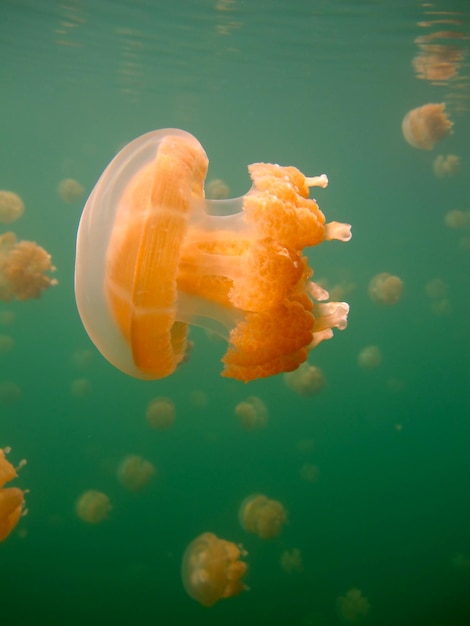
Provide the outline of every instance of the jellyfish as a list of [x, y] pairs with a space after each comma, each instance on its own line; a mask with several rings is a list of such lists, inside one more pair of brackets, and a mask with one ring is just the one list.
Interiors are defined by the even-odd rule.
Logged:
[[434, 160], [432, 166], [433, 171], [434, 175], [438, 178], [445, 178], [454, 176], [459, 171], [460, 167], [460, 159], [457, 155], [451, 154], [445, 155], [438, 155]]
[[215, 604], [218, 600], [238, 595], [247, 588], [241, 580], [247, 571], [247, 564], [240, 559], [247, 556], [247, 552], [242, 547], [226, 540], [218, 538], [214, 533], [205, 532], [193, 540], [187, 547], [183, 556], [182, 567], [182, 578], [184, 587], [188, 595], [204, 606], [210, 607]]
[[130, 491], [134, 492], [142, 490], [147, 484], [151, 478], [155, 475], [155, 468], [153, 464], [138, 455], [129, 455], [123, 459], [119, 465], [117, 472], [118, 479], [122, 486]]
[[71, 178], [67, 178], [59, 182], [57, 188], [57, 192], [61, 199], [67, 203], [71, 203], [75, 202], [81, 198], [84, 193], [84, 189], [82, 185], [76, 180]]
[[239, 520], [242, 527], [248, 532], [256, 534], [263, 539], [269, 539], [278, 536], [287, 520], [287, 513], [283, 505], [279, 501], [268, 499], [264, 494], [253, 494], [244, 499], [239, 509]]
[[0, 236], [0, 300], [7, 302], [16, 299], [22, 301], [34, 298], [39, 298], [44, 290], [57, 284], [57, 280], [49, 277], [45, 272], [52, 272], [56, 269], [51, 263], [51, 257], [44, 249], [33, 242], [27, 241], [17, 241], [15, 234], [10, 231]]
[[13, 350], [15, 343], [14, 339], [11, 336], [7, 335], [0, 334], [0, 354], [4, 354], [9, 352]]
[[405, 139], [411, 146], [419, 149], [432, 150], [435, 144], [448, 136], [451, 132], [453, 124], [448, 118], [445, 109], [445, 103], [438, 104], [430, 103], [420, 107], [410, 110], [405, 116], [402, 122], [402, 131]]
[[0, 223], [10, 223], [15, 221], [21, 217], [24, 211], [24, 205], [20, 196], [12, 191], [0, 190]]
[[352, 587], [344, 596], [339, 596], [337, 599], [337, 609], [340, 616], [344, 621], [351, 622], [357, 622], [366, 617], [370, 610], [370, 604], [367, 598], [363, 596], [361, 590]]
[[[21, 489], [14, 487], [5, 487], [5, 484], [17, 477], [17, 471], [6, 459], [5, 454], [9, 452], [9, 448], [0, 449], [0, 542], [5, 540], [16, 526], [23, 512], [24, 502], [24, 493]], [[22, 467], [26, 462], [22, 461], [19, 467]]]
[[372, 278], [369, 284], [368, 290], [370, 298], [377, 304], [388, 305], [394, 305], [399, 301], [402, 295], [403, 287], [403, 281], [397, 276], [392, 275], [386, 272], [378, 274]]
[[91, 524], [97, 524], [107, 519], [112, 507], [109, 498], [105, 493], [95, 490], [90, 490], [83, 492], [76, 503], [75, 508], [77, 516], [84, 521]]
[[305, 482], [310, 483], [314, 483], [318, 482], [319, 476], [319, 469], [317, 465], [307, 462], [302, 465], [300, 472], [301, 479]]
[[176, 409], [173, 401], [169, 398], [161, 396], [163, 397], [157, 397], [150, 401], [146, 411], [146, 417], [147, 421], [151, 427], [160, 430], [170, 428], [175, 421], [176, 413]]
[[293, 550], [284, 550], [281, 555], [280, 564], [282, 569], [289, 574], [291, 574], [294, 572], [300, 572], [303, 570], [302, 555], [300, 549], [296, 548], [291, 549]]
[[457, 209], [454, 209], [447, 212], [444, 218], [445, 223], [449, 228], [456, 229], [463, 229], [470, 228], [470, 211], [465, 212]]
[[374, 345], [370, 345], [362, 349], [358, 356], [358, 365], [363, 368], [368, 369], [373, 369], [379, 367], [382, 361], [382, 355], [379, 347]]
[[246, 195], [234, 200], [204, 200], [204, 182], [208, 166], [207, 155], [195, 137], [179, 129], [166, 129], [145, 134], [124, 147], [107, 167], [85, 205], [78, 230], [75, 271], [75, 295], [81, 319], [92, 341], [110, 362], [128, 375], [144, 379], [158, 379], [171, 375], [184, 360], [188, 343], [188, 325], [195, 324], [221, 335], [230, 344], [223, 358], [225, 376], [245, 381], [293, 370], [306, 360], [308, 351], [321, 341], [332, 336], [332, 328], [345, 329], [349, 306], [345, 303], [318, 304], [316, 296], [329, 297], [325, 290], [318, 290], [310, 279], [313, 273], [302, 248], [334, 239], [349, 241], [352, 227], [336, 222], [327, 223], [315, 200], [308, 198], [310, 187], [326, 187], [328, 181], [325, 175], [307, 178], [296, 168], [260, 163], [248, 167], [254, 185]]
[[72, 396], [82, 399], [89, 395], [91, 392], [92, 387], [90, 382], [88, 378], [82, 377], [84, 378], [78, 378], [73, 380], [70, 386], [70, 389]]
[[13, 405], [18, 401], [21, 396], [21, 390], [19, 386], [15, 383], [6, 379], [5, 381], [0, 381], [0, 404], [7, 405]]
[[230, 190], [227, 184], [221, 179], [212, 179], [207, 185], [207, 197], [211, 199], [225, 199], [229, 198]]
[[284, 374], [284, 378], [287, 385], [291, 390], [304, 397], [309, 397], [317, 394], [326, 384], [326, 380], [322, 371], [320, 368], [309, 364], [308, 362], [303, 362], [297, 370]]
[[242, 426], [245, 430], [254, 430], [263, 428], [267, 424], [268, 418], [268, 410], [264, 402], [259, 398], [255, 396], [251, 396], [237, 404], [235, 408], [235, 413], [239, 419]]

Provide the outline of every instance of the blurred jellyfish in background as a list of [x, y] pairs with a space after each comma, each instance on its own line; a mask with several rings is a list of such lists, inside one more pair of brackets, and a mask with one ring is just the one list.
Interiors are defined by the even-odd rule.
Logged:
[[427, 282], [425, 286], [425, 292], [431, 301], [431, 311], [437, 316], [448, 315], [452, 310], [452, 306], [448, 296], [448, 288], [446, 283], [441, 278], [435, 278]]
[[221, 179], [214, 179], [209, 181], [206, 187], [206, 197], [210, 199], [225, 199], [229, 198], [230, 194], [230, 189], [228, 185]]
[[338, 596], [336, 603], [339, 616], [346, 622], [358, 622], [367, 616], [370, 610], [370, 604], [367, 598], [363, 597], [361, 590], [352, 587], [344, 596]]
[[17, 470], [26, 464], [26, 460], [22, 460], [18, 468], [14, 468], [12, 464], [7, 460], [5, 455], [11, 450], [8, 448], [0, 449], [0, 542], [6, 539], [18, 523], [24, 508], [24, 491], [15, 487], [5, 487], [5, 484], [17, 477]]
[[312, 463], [307, 462], [302, 465], [300, 472], [301, 479], [305, 482], [310, 483], [314, 483], [318, 482], [319, 478], [319, 470], [318, 466]]
[[85, 190], [81, 184], [76, 180], [71, 178], [67, 178], [59, 182], [57, 188], [57, 192], [59, 196], [64, 202], [71, 203], [78, 201], [83, 195]]
[[470, 211], [464, 211], [455, 209], [448, 211], [445, 215], [444, 219], [446, 226], [452, 229], [470, 229]]
[[326, 380], [322, 371], [319, 367], [312, 365], [305, 361], [298, 369], [284, 374], [284, 379], [287, 387], [299, 395], [305, 397], [310, 397], [322, 390], [326, 383]]
[[93, 351], [89, 349], [77, 349], [72, 355], [72, 363], [75, 368], [81, 370], [85, 370], [89, 368], [93, 359]]
[[97, 524], [107, 519], [112, 508], [109, 497], [105, 493], [95, 490], [88, 490], [81, 494], [81, 495], [76, 502], [75, 509], [77, 516], [82, 520], [91, 524]]
[[150, 462], [138, 455], [128, 455], [119, 464], [117, 472], [117, 477], [121, 485], [128, 490], [134, 492], [140, 491], [147, 485], [150, 480], [156, 473], [155, 466]]
[[460, 157], [453, 154], [449, 154], [445, 156], [441, 155], [436, 156], [432, 164], [432, 168], [434, 175], [438, 178], [447, 178], [451, 177], [455, 175], [459, 172], [460, 168]]
[[250, 396], [245, 400], [237, 404], [234, 411], [236, 416], [239, 418], [240, 423], [245, 430], [253, 430], [260, 429], [266, 426], [268, 419], [268, 410], [264, 402], [259, 398], [255, 396]]
[[15, 343], [14, 339], [10, 336], [8, 335], [0, 334], [0, 354], [5, 354], [12, 351], [14, 347]]
[[403, 281], [397, 276], [384, 272], [378, 274], [371, 279], [368, 288], [369, 295], [373, 302], [383, 305], [394, 305], [401, 299], [403, 290]]
[[176, 415], [176, 409], [173, 401], [167, 397], [156, 397], [150, 401], [147, 407], [146, 416], [147, 421], [152, 428], [161, 430], [170, 428], [174, 423]]
[[218, 600], [238, 595], [247, 588], [242, 581], [247, 569], [247, 564], [240, 559], [248, 555], [242, 546], [219, 538], [214, 533], [206, 532], [197, 537], [188, 545], [183, 556], [181, 573], [184, 587], [188, 595], [204, 606], [209, 607], [215, 604]]
[[411, 110], [405, 116], [402, 122], [402, 129], [404, 137], [411, 146], [419, 149], [428, 150], [432, 150], [435, 144], [444, 139], [451, 133], [453, 124], [448, 118], [445, 110], [446, 106], [445, 103], [434, 104], [433, 102]]
[[273, 538], [279, 535], [283, 526], [287, 521], [287, 512], [283, 505], [279, 501], [268, 499], [264, 494], [252, 494], [243, 500], [240, 506], [238, 515], [241, 526], [248, 532], [253, 533], [264, 539], [268, 539]]
[[73, 397], [81, 399], [87, 397], [91, 393], [92, 387], [90, 381], [86, 378], [77, 378], [72, 381], [70, 388]]
[[46, 272], [52, 272], [56, 269], [51, 262], [51, 257], [44, 249], [33, 242], [27, 241], [17, 241], [15, 234], [10, 231], [0, 236], [0, 300], [7, 302], [16, 299], [21, 301], [40, 297], [43, 291], [52, 286], [57, 285], [58, 281], [48, 276]]
[[20, 196], [11, 191], [4, 190], [0, 190], [0, 223], [10, 223], [15, 221], [21, 217], [24, 211], [24, 204]]
[[281, 555], [280, 560], [280, 565], [283, 570], [289, 574], [296, 572], [301, 572], [303, 569], [302, 555], [300, 549], [296, 548], [292, 548], [291, 550], [284, 550]]
[[20, 399], [21, 395], [21, 390], [19, 386], [15, 383], [11, 381], [6, 380], [4, 381], [0, 381], [0, 404], [7, 405], [13, 405]]
[[382, 362], [382, 355], [380, 350], [378, 346], [374, 345], [369, 345], [371, 346], [367, 346], [360, 351], [357, 361], [359, 366], [366, 369], [372, 369], [376, 368], [380, 366]]

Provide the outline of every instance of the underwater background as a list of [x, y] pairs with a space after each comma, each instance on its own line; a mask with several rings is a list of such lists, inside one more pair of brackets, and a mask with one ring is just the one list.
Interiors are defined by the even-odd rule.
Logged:
[[[12, 484], [26, 490], [27, 513], [0, 547], [1, 626], [104, 624], [218, 625], [253, 624], [323, 626], [354, 622], [382, 626], [465, 626], [470, 624], [470, 218], [470, 129], [469, 6], [467, 1], [361, 0], [175, 0], [0, 0], [0, 189], [16, 191], [26, 208], [18, 223], [0, 225], [0, 234], [13, 229], [18, 238], [37, 242], [51, 254], [58, 284], [33, 301], [0, 303], [1, 336], [0, 371], [0, 447], [11, 447], [10, 462], [28, 461]], [[348, 327], [310, 353], [308, 362], [322, 370], [327, 384], [313, 396], [303, 396], [288, 387], [282, 375], [245, 384], [220, 377], [225, 343], [198, 329], [190, 329], [194, 345], [189, 360], [167, 379], [149, 382], [129, 378], [105, 361], [88, 338], [76, 310], [73, 285], [76, 233], [83, 204], [106, 166], [121, 147], [144, 132], [167, 127], [182, 128], [197, 136], [211, 160], [207, 180], [222, 179], [236, 198], [250, 189], [247, 165], [258, 160], [296, 166], [307, 175], [328, 174], [329, 186], [314, 193], [327, 219], [353, 224], [350, 243], [328, 242], [306, 251], [317, 280], [338, 289], [351, 306]], [[246, 548], [248, 590], [206, 609], [187, 595], [181, 580], [181, 559], [188, 543], [206, 530]], [[445, 102], [454, 132], [431, 151], [414, 149], [404, 139], [400, 125], [407, 111], [430, 102]], [[288, 520], [277, 537], [266, 541], [243, 530], [238, 519], [239, 505], [251, 493], [262, 493], [284, 504]], [[116, 477], [119, 464], [129, 454], [138, 454], [155, 466], [155, 474], [138, 494], [125, 489]], [[90, 488], [107, 494], [112, 507], [107, 520], [88, 524], [76, 515], [76, 500]], [[403, 296], [394, 306], [379, 306], [367, 293], [371, 278], [385, 271], [403, 280]], [[421, 37], [432, 33], [450, 70], [436, 80], [412, 62], [423, 52]], [[236, 404], [255, 395], [267, 406], [268, 420], [261, 428], [245, 429], [235, 413]], [[177, 416], [169, 429], [152, 429], [145, 417], [150, 400], [162, 396], [172, 399]], [[461, 168], [445, 178], [435, 174], [432, 163], [438, 154], [459, 156]], [[84, 187], [83, 197], [63, 199], [56, 189], [60, 181], [71, 177]], [[353, 589], [361, 590], [363, 611], [342, 612], [340, 599]], [[362, 368], [357, 357], [367, 345], [379, 348], [381, 363]], [[298, 549], [295, 567], [282, 567], [281, 555]]]

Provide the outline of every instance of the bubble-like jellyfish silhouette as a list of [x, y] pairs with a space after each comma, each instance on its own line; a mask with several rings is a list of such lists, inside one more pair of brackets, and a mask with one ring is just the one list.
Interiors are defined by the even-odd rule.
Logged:
[[91, 524], [97, 524], [107, 519], [112, 508], [109, 498], [105, 493], [95, 490], [88, 490], [82, 494], [76, 502], [75, 508], [77, 516], [84, 521]]
[[404, 137], [411, 146], [420, 149], [429, 150], [433, 149], [434, 145], [448, 136], [451, 132], [453, 124], [448, 118], [445, 109], [445, 103], [430, 103], [411, 110], [406, 114], [402, 122], [402, 129]]
[[300, 549], [296, 548], [291, 549], [293, 550], [284, 550], [281, 555], [280, 560], [280, 564], [282, 569], [289, 574], [296, 572], [301, 572], [303, 569], [302, 555]]
[[147, 421], [151, 427], [160, 430], [170, 428], [174, 423], [176, 416], [176, 408], [174, 402], [168, 397], [160, 396], [162, 397], [157, 397], [151, 400], [147, 407], [146, 416]]
[[60, 197], [64, 202], [71, 203], [75, 202], [81, 198], [84, 193], [84, 189], [82, 185], [76, 180], [71, 178], [67, 178], [59, 182], [57, 188], [57, 192]]
[[242, 426], [245, 430], [253, 430], [260, 429], [266, 426], [268, 419], [268, 409], [264, 402], [259, 398], [255, 396], [251, 396], [238, 403], [235, 408], [235, 414], [239, 419]]
[[12, 351], [14, 347], [15, 343], [14, 339], [12, 337], [8, 335], [0, 334], [0, 354], [4, 354]]
[[57, 284], [57, 280], [48, 276], [46, 272], [52, 272], [56, 269], [51, 263], [51, 256], [41, 247], [30, 241], [17, 241], [15, 234], [10, 231], [0, 236], [0, 300], [7, 302], [14, 299], [21, 300], [27, 300], [33, 298], [39, 298], [44, 290]]
[[351, 236], [350, 226], [335, 222], [327, 223], [315, 200], [309, 198], [309, 188], [327, 186], [326, 175], [308, 178], [295, 168], [261, 163], [248, 166], [254, 186], [244, 196], [231, 200], [204, 200], [204, 182], [208, 166], [207, 154], [194, 136], [177, 129], [166, 129], [145, 134], [124, 147], [106, 169], [88, 199], [81, 218], [77, 239], [75, 290], [78, 309], [88, 334], [105, 357], [123, 372], [141, 379], [158, 379], [172, 374], [185, 359], [189, 324], [195, 324], [222, 335], [230, 344], [223, 358], [225, 376], [246, 381], [294, 369], [307, 358], [308, 350], [332, 335], [332, 328], [345, 329], [349, 307], [344, 303], [315, 304], [317, 294], [326, 299], [329, 295], [310, 281], [313, 272], [302, 249], [333, 239], [348, 241]]
[[[9, 452], [9, 448], [3, 449], [0, 448], [0, 542], [6, 539], [18, 523], [23, 511], [24, 503], [24, 493], [21, 489], [14, 487], [5, 487], [4, 485], [17, 477], [17, 471], [7, 459], [4, 454]], [[25, 461], [21, 461], [20, 467], [25, 464]]]
[[253, 494], [244, 499], [239, 509], [239, 520], [242, 527], [248, 532], [256, 534], [263, 539], [269, 539], [278, 536], [287, 520], [287, 513], [285, 508], [279, 501], [273, 500], [262, 494]]
[[438, 178], [446, 178], [451, 177], [458, 173], [460, 166], [460, 157], [454, 154], [449, 154], [445, 156], [443, 155], [438, 155], [434, 160], [432, 166], [433, 171], [434, 175]]
[[238, 595], [247, 588], [242, 581], [247, 569], [247, 564], [240, 559], [247, 556], [247, 552], [241, 546], [219, 538], [213, 533], [205, 532], [193, 540], [186, 549], [183, 557], [181, 573], [184, 587], [189, 596], [204, 606], [210, 607], [215, 604], [218, 600]]
[[367, 598], [363, 596], [361, 590], [352, 587], [344, 596], [339, 596], [336, 602], [338, 613], [343, 620], [347, 622], [358, 622], [367, 616], [370, 610], [370, 604]]
[[117, 477], [122, 486], [130, 491], [135, 492], [142, 490], [148, 483], [155, 474], [155, 468], [153, 464], [145, 459], [138, 455], [129, 455], [124, 458], [119, 465], [117, 472]]
[[378, 274], [371, 279], [368, 288], [369, 296], [375, 303], [385, 305], [394, 305], [401, 299], [403, 288], [403, 281], [398, 277], [386, 272]]
[[20, 196], [14, 192], [5, 190], [0, 190], [0, 223], [10, 223], [15, 221], [21, 217], [24, 211], [24, 204]]
[[361, 350], [358, 356], [358, 365], [366, 369], [373, 369], [380, 366], [382, 362], [382, 355], [379, 346], [371, 345], [367, 346]]
[[303, 362], [296, 371], [285, 373], [284, 377], [286, 384], [291, 390], [304, 397], [310, 397], [317, 394], [325, 386], [326, 382], [325, 376], [320, 368], [312, 365], [307, 362]]

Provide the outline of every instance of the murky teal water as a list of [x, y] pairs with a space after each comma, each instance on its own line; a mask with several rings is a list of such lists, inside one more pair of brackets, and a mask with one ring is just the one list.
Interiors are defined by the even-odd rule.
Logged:
[[[36, 241], [51, 252], [59, 284], [36, 301], [1, 303], [0, 311], [13, 311], [15, 322], [0, 329], [15, 340], [14, 350], [0, 355], [0, 381], [13, 381], [22, 391], [16, 403], [0, 402], [0, 447], [12, 446], [11, 462], [28, 461], [14, 484], [27, 489], [27, 514], [0, 548], [1, 626], [107, 624], [327, 626], [341, 623], [336, 600], [352, 588], [360, 589], [372, 607], [363, 622], [381, 626], [467, 626], [470, 622], [469, 456], [470, 420], [469, 385], [469, 285], [470, 229], [446, 227], [445, 216], [450, 210], [470, 211], [470, 135], [469, 8], [467, 2], [362, 1], [196, 0], [173, 1], [1, 0], [0, 13], [0, 189], [14, 189], [25, 200], [25, 215], [12, 227], [19, 238]], [[260, 160], [295, 165], [308, 174], [328, 173], [331, 185], [315, 194], [327, 218], [353, 224], [351, 243], [327, 243], [308, 253], [317, 278], [348, 286], [349, 327], [311, 353], [309, 361], [322, 369], [328, 384], [318, 395], [304, 399], [288, 389], [281, 376], [245, 385], [219, 377], [224, 345], [197, 329], [190, 334], [195, 343], [189, 362], [171, 378], [156, 382], [134, 381], [107, 364], [88, 339], [76, 311], [73, 289], [75, 235], [84, 199], [66, 204], [55, 191], [62, 178], [75, 177], [88, 193], [119, 147], [146, 131], [167, 127], [185, 128], [199, 138], [210, 158], [209, 178], [224, 178], [235, 197], [250, 188], [246, 165]], [[205, 530], [245, 546], [248, 552], [247, 592], [206, 609], [187, 596], [180, 579], [181, 557], [188, 543]], [[406, 111], [429, 102], [447, 102], [455, 132], [430, 152], [409, 147], [400, 130]], [[283, 502], [289, 521], [277, 539], [264, 541], [240, 528], [237, 515], [242, 499], [256, 491]], [[456, 75], [437, 82], [418, 78], [411, 62], [419, 51], [416, 38], [445, 30], [464, 35], [428, 40], [454, 68]], [[128, 493], [115, 478], [119, 460], [133, 452], [153, 462], [158, 473], [140, 494]], [[75, 515], [75, 501], [87, 488], [106, 492], [113, 506], [109, 519], [95, 526], [84, 523]], [[367, 295], [368, 282], [378, 272], [397, 274], [404, 282], [403, 298], [393, 307], [378, 307]], [[234, 406], [249, 395], [257, 395], [268, 405], [269, 421], [261, 431], [244, 432], [234, 414]], [[160, 395], [172, 397], [178, 414], [171, 430], [152, 431], [144, 418], [148, 401]], [[431, 167], [436, 154], [458, 154], [461, 172], [448, 179], [437, 179]], [[367, 345], [379, 346], [383, 363], [373, 370], [358, 367], [357, 354]], [[282, 552], [299, 548], [304, 569], [289, 574], [279, 566]], [[445, 283], [447, 293], [438, 299], [427, 296], [426, 284], [437, 277]], [[73, 380], [87, 378], [90, 392], [79, 398], [72, 393]], [[74, 363], [74, 352], [91, 350], [91, 361], [83, 370]], [[309, 483], [301, 474], [306, 463], [318, 467], [318, 481]], [[207, 406], [195, 405], [193, 392], [204, 392]]]

